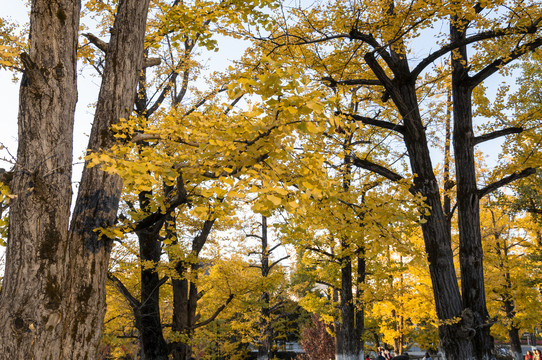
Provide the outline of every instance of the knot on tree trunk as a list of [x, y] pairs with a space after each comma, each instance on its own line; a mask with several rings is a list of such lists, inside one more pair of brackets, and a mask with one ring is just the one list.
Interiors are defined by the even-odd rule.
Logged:
[[469, 308], [467, 308], [462, 311], [458, 329], [459, 336], [469, 339], [474, 337], [476, 333], [475, 326], [475, 322], [476, 316], [474, 312]]

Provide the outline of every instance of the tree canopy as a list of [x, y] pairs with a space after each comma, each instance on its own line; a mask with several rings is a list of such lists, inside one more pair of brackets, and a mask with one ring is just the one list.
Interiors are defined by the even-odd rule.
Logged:
[[[401, 354], [415, 343], [427, 350], [440, 350], [451, 360], [495, 359], [495, 339], [509, 343], [516, 359], [521, 356], [520, 336], [539, 327], [541, 222], [539, 133], [540, 60], [542, 4], [537, 1], [428, 1], [408, 0], [285, 2], [274, 0], [169, 1], [159, 0], [56, 1], [32, 0], [29, 30], [0, 17], [0, 68], [20, 76], [18, 153], [0, 176], [0, 236], [7, 253], [0, 294], [0, 352], [13, 354], [13, 359], [138, 356], [144, 359], [242, 359], [250, 350], [267, 360], [280, 353], [291, 340], [306, 344], [308, 356], [326, 356], [333, 345], [336, 360], [359, 359], [383, 346]], [[82, 68], [100, 81], [81, 181], [71, 199], [77, 78]], [[239, 43], [238, 57], [226, 67], [209, 53]]]

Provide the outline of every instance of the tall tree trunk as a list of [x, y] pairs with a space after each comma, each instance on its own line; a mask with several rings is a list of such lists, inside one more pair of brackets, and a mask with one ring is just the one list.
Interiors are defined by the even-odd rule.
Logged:
[[[114, 224], [121, 188], [120, 179], [95, 168], [84, 170], [71, 225], [68, 232], [74, 111], [77, 94], [75, 65], [80, 6], [79, 1], [55, 1], [33, 0], [31, 13], [30, 54], [22, 57], [26, 69], [21, 86], [18, 162], [12, 190], [18, 196], [11, 209], [5, 281], [0, 302], [3, 315], [1, 322], [0, 354], [10, 354], [10, 359], [94, 359], [100, 342], [105, 303], [105, 287], [110, 243], [105, 239], [100, 240], [94, 229]], [[110, 125], [129, 115], [134, 103], [137, 80], [143, 59], [143, 46], [148, 0], [125, 0], [120, 2], [106, 58], [106, 65], [88, 148], [94, 151], [109, 148], [113, 142]]]
[[[141, 318], [140, 325], [140, 340], [141, 344], [142, 360], [167, 360], [169, 352], [166, 341], [163, 336], [160, 314], [159, 291], [161, 283], [155, 267], [149, 268], [141, 265], [141, 297], [139, 313]], [[144, 230], [138, 233], [141, 262], [151, 262], [156, 264], [160, 261], [161, 251], [160, 242], [157, 240], [160, 227], [157, 225], [158, 229], [154, 228]]]
[[171, 353], [173, 360], [188, 360], [192, 355], [192, 347], [188, 340], [192, 339], [196, 325], [196, 318], [197, 304], [199, 297], [197, 283], [197, 274], [200, 267], [199, 260], [199, 255], [209, 235], [214, 224], [215, 220], [206, 220], [201, 231], [192, 241], [192, 248], [190, 256], [192, 262], [188, 264], [185, 260], [172, 258], [169, 260], [176, 263], [175, 268], [179, 279], [172, 279], [173, 295], [173, 323], [172, 330], [183, 336], [187, 340], [176, 341], [171, 343]]
[[66, 250], [69, 244], [68, 239], [69, 214], [72, 195], [71, 184], [74, 111], [77, 99], [76, 74], [76, 55], [80, 8], [79, 0], [34, 0], [31, 4], [30, 33], [30, 48], [28, 54], [20, 54], [25, 68], [21, 82], [19, 103], [17, 163], [15, 167], [11, 190], [16, 197], [11, 203], [5, 273], [0, 300], [0, 359], [62, 359], [63, 344], [73, 335], [67, 333], [68, 339], [64, 339], [63, 329], [66, 319], [75, 315], [72, 309], [65, 308], [62, 303], [66, 295], [64, 285], [69, 274], [66, 264]]
[[[262, 306], [260, 320], [260, 330], [262, 333], [261, 343], [258, 347], [258, 360], [270, 360], [272, 356], [273, 333], [272, 331], [270, 319], [271, 314], [270, 307], [270, 296], [268, 292], [264, 291], [261, 296]], [[261, 253], [261, 272], [262, 278], [266, 279], [269, 275], [270, 270], [269, 259], [268, 237], [267, 226], [267, 218], [262, 215]]]
[[519, 330], [516, 326], [512, 325], [511, 325], [508, 331], [509, 340], [511, 348], [511, 351], [513, 355], [516, 360], [523, 360], [523, 351], [522, 351], [520, 339], [519, 334]]
[[[453, 52], [452, 61], [452, 89], [454, 122], [453, 131], [453, 139], [456, 170], [459, 241], [459, 253], [463, 307], [465, 312], [472, 313], [473, 321], [473, 326], [476, 332], [472, 340], [475, 355], [478, 360], [487, 360], [496, 358], [492, 355], [493, 340], [490, 334], [489, 316], [486, 306], [483, 267], [483, 253], [480, 229], [479, 200], [476, 178], [476, 167], [474, 153], [474, 132], [472, 122], [472, 89], [469, 81], [467, 49], [465, 45]], [[450, 22], [451, 42], [458, 42], [464, 40], [466, 36], [466, 25], [459, 25], [460, 19], [455, 18]]]
[[[100, 342], [103, 318], [105, 311], [105, 285], [110, 249], [110, 239], [100, 238], [94, 229], [110, 226], [115, 223], [119, 200], [122, 188], [121, 179], [116, 175], [107, 174], [97, 167], [90, 168], [86, 167], [83, 172], [77, 200], [70, 227], [69, 245], [65, 256], [70, 276], [66, 285], [66, 296], [62, 304], [73, 312], [64, 328], [64, 337], [69, 340], [64, 343], [64, 358], [95, 358], [95, 351]], [[115, 141], [110, 126], [123, 118], [128, 118], [132, 111], [137, 91], [137, 85], [144, 58], [144, 40], [149, 0], [120, 0], [106, 55], [104, 72], [88, 147], [90, 151], [98, 151], [110, 148]]]
[[[166, 221], [170, 220], [172, 215], [168, 214], [167, 219], [162, 219], [137, 232], [139, 244], [139, 251], [141, 263], [141, 280], [140, 305], [137, 311], [139, 318], [139, 333], [141, 348], [141, 360], [167, 360], [169, 350], [163, 335], [160, 313], [160, 299], [159, 292], [161, 283], [156, 267], [149, 268], [142, 265], [146, 263], [159, 264], [161, 256], [161, 248], [160, 232]], [[146, 68], [140, 72], [138, 94], [135, 101], [135, 111], [138, 116], [148, 118], [147, 104], [148, 100], [146, 89]], [[150, 213], [150, 200], [153, 195], [152, 191], [144, 191], [138, 194], [140, 209], [145, 213]], [[171, 191], [169, 187], [164, 186], [166, 193]], [[145, 50], [144, 56], [147, 57], [149, 51]], [[166, 231], [170, 230], [166, 226]]]
[[[336, 360], [339, 360], [339, 357], [342, 353], [344, 338], [343, 333], [342, 326], [339, 320], [335, 319], [333, 324], [333, 328], [335, 335], [335, 356]], [[332, 299], [333, 303], [338, 303], [340, 300], [340, 291], [334, 287], [332, 290]]]
[[366, 54], [365, 59], [367, 63], [384, 86], [397, 107], [404, 123], [404, 128], [402, 132], [409, 156], [412, 172], [416, 175], [412, 189], [414, 193], [422, 195], [425, 199], [425, 205], [430, 209], [430, 215], [424, 217], [422, 228], [423, 236], [428, 259], [437, 315], [441, 323], [439, 327], [439, 335], [442, 347], [448, 360], [472, 360], [473, 349], [469, 339], [469, 322], [467, 318], [460, 322], [451, 323], [453, 319], [462, 318], [462, 303], [454, 267], [450, 233], [447, 226], [447, 218], [443, 211], [438, 184], [434, 173], [425, 131], [418, 105], [415, 81], [409, 78], [410, 72], [406, 58], [400, 54], [391, 53], [394, 63], [394, 72], [396, 79], [390, 79], [377, 61], [373, 53]]
[[[187, 277], [188, 268], [183, 261], [179, 261], [176, 266], [176, 272], [179, 279], [172, 279], [173, 295], [173, 323], [172, 330], [183, 337], [189, 338], [191, 334], [190, 330], [191, 326], [191, 320], [193, 317], [192, 310], [190, 307], [190, 283]], [[171, 343], [171, 355], [174, 360], [187, 360], [191, 354], [191, 349], [190, 344], [185, 341], [175, 341]]]
[[354, 301], [352, 292], [353, 288], [352, 273], [352, 264], [351, 257], [347, 256], [342, 259], [341, 264], [341, 294], [340, 298], [341, 320], [340, 324], [342, 340], [340, 346], [337, 346], [336, 357], [337, 360], [358, 360], [359, 352], [359, 340], [357, 336], [356, 321]]
[[509, 263], [508, 254], [508, 245], [505, 237], [503, 238], [498, 226], [494, 211], [490, 210], [493, 229], [493, 235], [495, 242], [496, 253], [499, 259], [497, 266], [498, 270], [504, 275], [504, 290], [501, 294], [502, 301], [504, 306], [505, 314], [509, 328], [508, 329], [509, 340], [512, 353], [516, 360], [522, 360], [523, 356], [519, 334], [519, 330], [514, 323], [516, 315], [510, 271], [506, 265]]
[[364, 360], [364, 344], [363, 337], [365, 329], [364, 326], [364, 311], [365, 307], [364, 300], [364, 289], [366, 278], [366, 269], [365, 248], [361, 246], [357, 261], [357, 267], [356, 290], [356, 312], [355, 316], [356, 322], [356, 336], [359, 342], [359, 358]]

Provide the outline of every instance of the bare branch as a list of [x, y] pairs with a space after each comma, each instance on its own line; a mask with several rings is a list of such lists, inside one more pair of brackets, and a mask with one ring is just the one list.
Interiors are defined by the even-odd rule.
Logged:
[[271, 253], [280, 246], [283, 244], [280, 243], [276, 245], [267, 251], [269, 252], [267, 253]]
[[88, 39], [90, 43], [94, 44], [97, 48], [101, 50], [105, 53], [107, 52], [108, 47], [108, 43], [100, 39], [94, 35], [90, 33], [81, 34]]
[[154, 103], [147, 111], [147, 116], [151, 115], [158, 109], [165, 99], [166, 96], [170, 91], [172, 87], [175, 82], [178, 75], [178, 73], [174, 71], [170, 76], [165, 87], [162, 90], [158, 98]]
[[335, 80], [330, 76], [326, 76], [328, 77], [324, 77], [320, 80], [330, 83], [329, 84], [328, 86], [332, 87], [336, 87], [338, 85], [359, 85], [376, 86], [380, 86], [382, 85], [380, 81], [376, 79], [360, 79], [338, 80], [340, 81]]
[[382, 166], [365, 159], [361, 159], [351, 154], [350, 158], [353, 164], [358, 167], [373, 172], [386, 178], [392, 181], [399, 181], [403, 179], [403, 177], [396, 173]]
[[287, 259], [291, 256], [288, 255], [283, 257], [282, 258], [275, 261], [269, 266], [269, 270], [270, 270], [276, 265], [282, 261]]
[[306, 250], [308, 250], [316, 252], [320, 254], [326, 255], [327, 256], [331, 259], [334, 259], [335, 257], [335, 255], [333, 254], [317, 248], [311, 247], [305, 247]]
[[216, 318], [226, 307], [233, 299], [234, 298], [234, 294], [230, 294], [230, 295], [226, 301], [226, 303], [220, 306], [211, 317], [206, 320], [196, 324], [191, 329], [195, 329], [206, 325], [216, 319]]
[[145, 58], [143, 64], [143, 66], [144, 68], [149, 67], [156, 66], [160, 64], [161, 63], [161, 59], [159, 58]]
[[522, 132], [525, 130], [521, 127], [512, 127], [504, 129], [503, 129], [479, 136], [474, 137], [474, 144], [476, 145], [480, 143], [500, 137], [512, 134], [517, 134]]
[[424, 58], [411, 72], [411, 77], [415, 79], [419, 76], [424, 69], [434, 61], [440, 57], [459, 47], [471, 44], [480, 41], [515, 34], [527, 34], [536, 32], [537, 27], [541, 20], [539, 17], [531, 26], [526, 29], [523, 27], [508, 29], [498, 29], [482, 32], [468, 37], [460, 41], [448, 44]]
[[536, 173], [536, 168], [529, 167], [521, 171], [516, 172], [486, 186], [478, 191], [478, 196], [481, 198], [486, 195], [494, 191], [503, 186], [507, 185], [512, 182], [519, 179], [524, 178], [531, 175]]
[[525, 54], [534, 50], [542, 45], [542, 38], [538, 38], [533, 41], [527, 44], [521, 46], [517, 48], [509, 54], [498, 59], [494, 61], [476, 74], [470, 78], [469, 83], [471, 89], [478, 85], [490, 76], [497, 72], [504, 66], [510, 63]]
[[351, 118], [356, 121], [360, 121], [365, 124], [374, 126], [395, 131], [401, 133], [399, 134], [404, 134], [405, 130], [404, 126], [399, 124], [396, 124], [367, 117], [354, 114], [344, 114], [347, 116]]
[[124, 285], [116, 276], [109, 272], [107, 274], [108, 279], [111, 280], [119, 291], [125, 298], [129, 303], [135, 313], [135, 311], [140, 308], [141, 304], [130, 292]]

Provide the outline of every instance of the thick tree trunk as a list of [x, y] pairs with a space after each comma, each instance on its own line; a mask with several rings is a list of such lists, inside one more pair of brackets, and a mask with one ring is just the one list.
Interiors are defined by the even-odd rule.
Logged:
[[496, 254], [499, 258], [498, 268], [504, 276], [504, 290], [500, 297], [502, 298], [505, 312], [505, 316], [509, 325], [508, 334], [512, 353], [516, 360], [522, 360], [523, 356], [519, 334], [519, 329], [514, 324], [516, 315], [510, 271], [505, 264], [509, 264], [508, 253], [509, 248], [507, 244], [506, 238], [502, 238], [500, 231], [497, 230], [497, 223], [494, 212], [492, 210], [491, 213], [492, 225], [495, 230], [493, 234], [495, 241]]
[[[452, 88], [454, 123], [453, 132], [453, 139], [456, 170], [459, 241], [459, 256], [461, 272], [461, 281], [463, 305], [465, 311], [472, 313], [473, 321], [473, 326], [476, 331], [475, 335], [472, 339], [475, 355], [478, 360], [487, 360], [496, 358], [492, 353], [493, 345], [493, 340], [490, 334], [489, 315], [486, 306], [483, 267], [483, 253], [480, 229], [479, 200], [476, 178], [476, 167], [474, 153], [474, 132], [472, 122], [472, 90], [468, 74], [468, 61], [466, 45], [455, 51], [452, 61]], [[451, 41], [462, 41], [466, 36], [465, 29], [459, 29], [456, 21], [451, 22]]]
[[11, 203], [5, 273], [0, 300], [0, 359], [62, 359], [64, 321], [74, 313], [63, 307], [62, 302], [65, 297], [64, 284], [69, 273], [65, 267], [71, 197], [72, 152], [74, 112], [77, 99], [76, 76], [76, 55], [80, 8], [80, 3], [76, 0], [51, 1], [47, 0], [33, 0], [31, 6], [29, 54], [20, 55], [25, 68], [21, 83], [18, 124], [18, 143], [17, 159], [11, 189], [16, 198]]
[[514, 359], [519, 360], [523, 360], [523, 351], [522, 351], [520, 339], [519, 334], [519, 329], [512, 325], [508, 332], [509, 340], [511, 348], [511, 351], [514, 357]]
[[[169, 352], [168, 347], [163, 335], [161, 318], [160, 313], [160, 300], [159, 291], [162, 284], [155, 267], [150, 268], [142, 265], [148, 263], [158, 264], [160, 261], [162, 248], [160, 238], [160, 232], [164, 225], [166, 219], [163, 219], [143, 229], [136, 232], [139, 243], [139, 251], [141, 263], [141, 278], [140, 305], [137, 311], [140, 318], [138, 322], [138, 326], [141, 348], [141, 360], [167, 360]], [[140, 71], [138, 95], [135, 102], [135, 111], [137, 115], [148, 119], [146, 110], [148, 102], [146, 91], [146, 69]], [[152, 191], [145, 191], [138, 194], [140, 209], [145, 212], [150, 212], [150, 200], [153, 194]], [[169, 189], [166, 185], [166, 193]]]
[[364, 360], [364, 346], [363, 335], [365, 330], [364, 325], [364, 312], [365, 308], [364, 299], [364, 289], [366, 277], [366, 271], [365, 248], [361, 246], [357, 261], [356, 296], [356, 316], [355, 314], [356, 322], [356, 336], [359, 342], [359, 358]]
[[[173, 297], [173, 323], [172, 330], [178, 334], [190, 338], [191, 334], [190, 330], [193, 325], [193, 319], [195, 315], [195, 309], [191, 309], [190, 302], [190, 283], [187, 279], [187, 272], [188, 270], [184, 262], [179, 261], [176, 266], [177, 275], [180, 279], [172, 279]], [[171, 355], [174, 360], [187, 360], [191, 355], [191, 347], [186, 341], [176, 341], [171, 343]]]
[[[121, 179], [117, 176], [105, 173], [97, 167], [87, 168], [83, 172], [78, 196], [71, 223], [69, 245], [65, 257], [70, 276], [67, 282], [63, 304], [73, 314], [67, 318], [64, 328], [65, 341], [63, 350], [65, 358], [74, 359], [95, 358], [95, 352], [100, 342], [103, 318], [105, 311], [105, 286], [110, 248], [109, 239], [99, 238], [96, 228], [111, 226], [115, 223], [118, 205], [122, 187]], [[111, 125], [123, 118], [128, 118], [133, 108], [137, 90], [137, 85], [143, 62], [144, 39], [149, 0], [120, 0], [105, 60], [105, 66], [92, 129], [89, 141], [89, 151], [98, 151], [110, 148], [114, 141], [111, 131]]]
[[[169, 352], [166, 341], [163, 336], [160, 314], [159, 297], [160, 282], [159, 275], [155, 268], [147, 268], [141, 265], [141, 297], [139, 313], [141, 318], [139, 331], [140, 333], [142, 360], [167, 360]], [[161, 248], [158, 236], [159, 227], [138, 232], [141, 262], [146, 262], [150, 261], [156, 264], [160, 261], [161, 252]]]
[[[75, 65], [80, 4], [76, 1], [46, 1], [36, 0], [32, 2], [30, 54], [22, 57], [26, 68], [21, 87], [18, 163], [12, 189], [17, 196], [11, 208], [5, 282], [1, 300], [2, 318], [0, 322], [2, 336], [0, 340], [0, 355], [9, 354], [9, 359], [94, 359], [100, 342], [103, 317], [105, 309], [105, 282], [109, 255], [107, 240], [99, 240], [95, 228], [111, 225], [115, 219], [121, 184], [118, 177], [105, 174], [97, 168], [85, 169], [69, 233], [68, 228], [71, 193], [71, 160], [73, 132], [73, 117], [77, 93]], [[106, 59], [106, 65], [89, 145], [92, 150], [107, 149], [113, 140], [109, 129], [111, 124], [129, 115], [134, 102], [138, 73], [141, 68], [148, 0], [127, 0], [120, 3]]]
[[340, 331], [342, 339], [336, 349], [336, 360], [359, 360], [359, 345], [360, 343], [355, 323], [356, 315], [353, 296], [352, 265], [351, 257], [347, 256], [341, 260], [341, 289], [340, 304], [341, 314]]
[[[407, 147], [413, 172], [417, 175], [414, 181], [414, 187], [417, 192], [426, 198], [425, 202], [430, 210], [430, 215], [425, 217], [426, 222], [421, 226], [428, 258], [437, 314], [439, 320], [449, 322], [455, 318], [462, 317], [462, 305], [453, 260], [453, 253], [451, 247], [451, 240], [447, 225], [448, 221], [441, 204], [439, 188], [433, 170], [426, 138], [422, 123], [415, 100], [415, 89], [413, 85], [405, 89], [401, 89], [404, 94], [408, 94], [412, 101], [408, 107], [410, 113], [405, 113], [405, 143]], [[443, 324], [439, 328], [439, 336], [448, 360], [467, 360], [472, 359], [472, 347], [466, 333], [461, 329], [462, 325], [468, 326], [469, 324]]]
[[[172, 279], [173, 297], [173, 323], [172, 330], [188, 339], [192, 338], [196, 325], [196, 316], [197, 304], [199, 297], [197, 283], [197, 273], [200, 267], [199, 260], [199, 255], [204, 245], [207, 240], [215, 220], [206, 220], [200, 234], [193, 239], [192, 244], [191, 258], [195, 261], [189, 264], [182, 260], [170, 258], [170, 262], [176, 262], [175, 267], [179, 279]], [[170, 344], [170, 354], [174, 360], [186, 360], [190, 358], [192, 354], [192, 348], [188, 341], [177, 341]]]
[[472, 345], [469, 340], [469, 322], [466, 316], [459, 324], [452, 319], [463, 318], [461, 298], [454, 267], [450, 233], [447, 226], [448, 220], [443, 211], [438, 183], [434, 173], [424, 126], [419, 110], [415, 82], [410, 76], [410, 72], [406, 58], [400, 54], [391, 52], [394, 65], [393, 71], [397, 79], [391, 80], [380, 66], [371, 52], [364, 57], [367, 63], [384, 86], [397, 107], [404, 123], [402, 132], [409, 156], [412, 172], [417, 175], [414, 179], [413, 192], [422, 195], [425, 199], [425, 204], [430, 210], [430, 215], [424, 217], [422, 229], [426, 252], [427, 252], [437, 315], [442, 323], [439, 327], [439, 335], [442, 347], [448, 360], [472, 360], [473, 352]]

